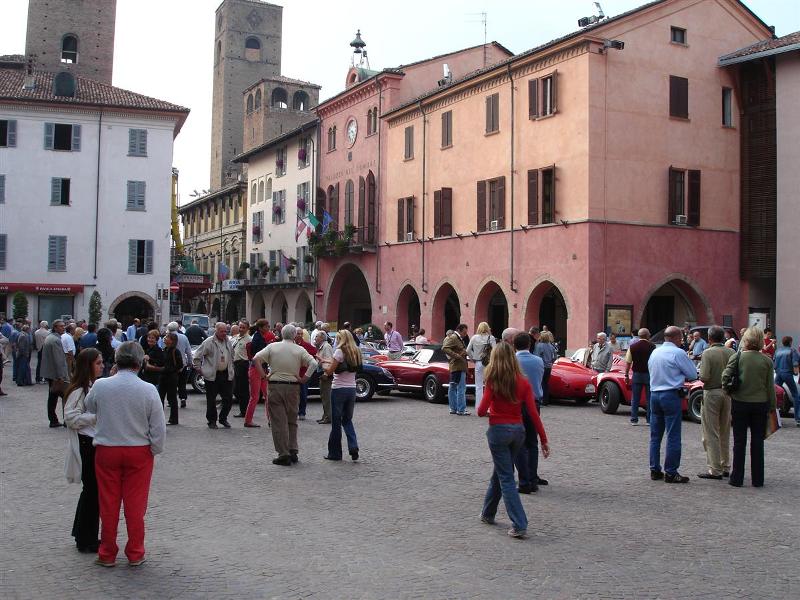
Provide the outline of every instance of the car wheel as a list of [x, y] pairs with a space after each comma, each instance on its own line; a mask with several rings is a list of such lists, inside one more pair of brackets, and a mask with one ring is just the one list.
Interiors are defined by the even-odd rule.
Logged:
[[425, 400], [431, 403], [442, 403], [444, 395], [443, 393], [443, 389], [435, 375], [430, 374], [425, 377], [423, 387], [423, 391]]
[[701, 411], [703, 395], [703, 390], [697, 390], [691, 394], [688, 401], [688, 405], [687, 416], [690, 421], [697, 423], [701, 423]]
[[599, 393], [599, 401], [602, 412], [608, 414], [616, 414], [621, 398], [621, 394], [619, 389], [614, 383], [604, 383], [601, 387]]
[[786, 418], [790, 417], [793, 407], [793, 399], [786, 386], [783, 386], [784, 393], [782, 406], [780, 408], [780, 414], [782, 418]]
[[372, 378], [367, 375], [357, 375], [356, 380], [356, 401], [369, 401], [375, 393], [376, 386]]
[[193, 371], [190, 382], [192, 387], [195, 391], [204, 395], [206, 390], [205, 381], [202, 375], [198, 371]]

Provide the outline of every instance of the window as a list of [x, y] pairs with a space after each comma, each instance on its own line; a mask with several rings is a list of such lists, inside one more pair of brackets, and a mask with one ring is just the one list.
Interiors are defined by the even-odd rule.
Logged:
[[252, 233], [252, 241], [254, 244], [261, 243], [263, 239], [264, 211], [258, 211], [253, 214]]
[[305, 182], [297, 185], [297, 213], [300, 218], [305, 218], [310, 211], [309, 196], [309, 190], [310, 186], [309, 182]]
[[129, 141], [128, 156], [132, 156], [147, 157], [147, 129], [129, 129]]
[[259, 110], [261, 108], [262, 104], [262, 93], [260, 87], [258, 90], [257, 88], [254, 98], [254, 108], [255, 110]]
[[247, 37], [245, 44], [245, 48], [250, 49], [259, 50], [261, 47], [260, 41], [254, 37]]
[[372, 125], [371, 129], [372, 133], [376, 133], [377, 132], [378, 124], [378, 108], [377, 106], [373, 108], [372, 115]]
[[255, 204], [257, 198], [258, 192], [258, 184], [254, 181], [251, 186], [250, 203], [251, 205]]
[[339, 227], [339, 197], [340, 189], [338, 181], [335, 185], [330, 185], [328, 188], [328, 192], [327, 196], [328, 200], [328, 212], [332, 220], [329, 227], [337, 231]]
[[280, 177], [286, 175], [287, 163], [287, 147], [283, 147], [276, 150], [276, 156], [275, 173], [276, 177]]
[[51, 200], [50, 202], [51, 206], [70, 206], [70, 179], [66, 178], [51, 178]]
[[441, 120], [442, 129], [441, 142], [441, 148], [447, 148], [452, 146], [452, 111], [447, 111], [442, 113]]
[[62, 37], [62, 42], [61, 63], [70, 63], [70, 64], [78, 62], [78, 40], [76, 36], [69, 34]]
[[373, 133], [372, 124], [373, 112], [371, 108], [368, 110], [367, 119], [367, 136], [371, 135]]
[[671, 42], [676, 44], [687, 45], [687, 40], [686, 29], [681, 28], [673, 26], [671, 28]]
[[347, 180], [345, 187], [345, 197], [344, 218], [345, 226], [352, 225], [354, 221], [353, 217], [354, 209], [354, 184], [352, 180]]
[[670, 116], [684, 119], [688, 119], [688, 79], [676, 76], [670, 76], [669, 81], [670, 86], [669, 99], [669, 106]]
[[48, 237], [48, 271], [66, 271], [66, 252], [67, 236], [54, 236], [52, 235]]
[[294, 93], [293, 98], [292, 109], [300, 111], [307, 111], [309, 108], [309, 98], [307, 93], [303, 91], [298, 91]]
[[288, 108], [288, 96], [286, 90], [282, 88], [275, 88], [272, 93], [271, 100], [271, 106], [274, 108], [284, 109]]
[[670, 167], [668, 174], [668, 224], [695, 226], [700, 226], [701, 180], [701, 170], [683, 170]]
[[254, 98], [253, 94], [249, 94], [246, 101], [246, 112], [248, 113], [252, 113], [254, 109]]
[[69, 151], [80, 151], [81, 125], [50, 123], [45, 123], [45, 136], [44, 143], [45, 149]]
[[304, 168], [309, 166], [311, 162], [311, 138], [306, 136], [299, 139], [298, 146], [298, 168]]
[[477, 230], [480, 231], [504, 229], [505, 209], [505, 176], [495, 179], [477, 182]]
[[272, 197], [273, 198], [272, 207], [272, 224], [281, 224], [285, 223], [285, 208], [286, 190], [274, 191]]
[[261, 44], [258, 38], [250, 36], [246, 39], [245, 44], [245, 59], [249, 61], [260, 61], [261, 57]]
[[153, 274], [153, 254], [154, 244], [153, 240], [143, 240], [129, 239], [128, 274]]
[[443, 189], [434, 191], [434, 237], [443, 237], [452, 235], [452, 188], [441, 188]]
[[17, 139], [17, 120], [0, 120], [0, 147], [16, 147]]
[[541, 79], [541, 91], [542, 95], [541, 100], [541, 116], [547, 116], [556, 113], [556, 82], [557, 74], [555, 73]]
[[0, 204], [4, 204], [5, 202], [5, 175], [0, 175]]
[[336, 126], [328, 128], [328, 151], [332, 151], [336, 149]]
[[397, 242], [414, 241], [414, 198], [412, 197], [398, 199]]
[[405, 131], [404, 159], [407, 160], [413, 159], [414, 155], [414, 131], [413, 126], [409, 126], [405, 128]]
[[551, 115], [557, 112], [557, 71], [554, 72], [544, 77], [531, 79], [528, 81], [529, 111], [529, 118], [534, 119]]
[[486, 126], [485, 131], [487, 134], [499, 131], [499, 93], [496, 93], [486, 97]]
[[7, 262], [7, 234], [0, 234], [0, 270], [5, 270]]
[[732, 98], [732, 89], [727, 87], [722, 87], [722, 125], [726, 127], [733, 127]]
[[127, 183], [127, 193], [126, 210], [141, 211], [145, 211], [145, 201], [146, 181], [128, 181]]
[[263, 179], [259, 182], [258, 187], [258, 191], [257, 202], [261, 203], [262, 202], [264, 201], [265, 197], [265, 192], [264, 183]]
[[541, 220], [542, 224], [551, 224], [556, 222], [555, 218], [556, 208], [555, 167], [540, 170], [541, 177], [542, 193], [542, 216]]

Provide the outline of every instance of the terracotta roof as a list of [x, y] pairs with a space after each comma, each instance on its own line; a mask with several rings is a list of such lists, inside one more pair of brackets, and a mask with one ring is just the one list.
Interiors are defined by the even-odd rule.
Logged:
[[208, 201], [225, 195], [240, 189], [246, 193], [247, 189], [247, 182], [243, 181], [236, 181], [204, 195], [200, 196], [185, 204], [178, 207], [178, 212], [182, 214], [186, 210]]
[[723, 66], [751, 60], [758, 58], [795, 50], [800, 50], [800, 30], [778, 38], [769, 39], [760, 41], [719, 58], [719, 64]]
[[53, 85], [54, 73], [38, 71], [34, 74], [34, 89], [24, 89], [25, 70], [16, 68], [0, 68], [0, 100], [10, 100], [20, 102], [77, 105], [85, 105], [155, 111], [181, 113], [181, 124], [190, 110], [181, 106], [82, 77], [76, 75], [77, 88], [75, 97], [62, 97], [53, 95]]
[[274, 76], [263, 77], [246, 88], [245, 92], [265, 81], [285, 83], [285, 84], [302, 86], [307, 87], [313, 87], [318, 89], [322, 89], [320, 85], [314, 83], [279, 75], [272, 75]]
[[267, 150], [306, 131], [314, 128], [320, 120], [316, 117], [287, 132], [281, 134], [247, 151], [234, 156], [230, 161], [234, 163], [242, 163], [249, 162], [249, 158], [259, 153]]

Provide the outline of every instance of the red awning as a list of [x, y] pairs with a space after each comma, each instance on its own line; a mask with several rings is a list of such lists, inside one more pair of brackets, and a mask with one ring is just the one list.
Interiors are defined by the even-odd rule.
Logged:
[[84, 292], [84, 286], [79, 284], [55, 284], [33, 283], [6, 283], [4, 282], [0, 284], [0, 293], [15, 292], [19, 291], [24, 292], [30, 292], [42, 294], [66, 294], [70, 295]]

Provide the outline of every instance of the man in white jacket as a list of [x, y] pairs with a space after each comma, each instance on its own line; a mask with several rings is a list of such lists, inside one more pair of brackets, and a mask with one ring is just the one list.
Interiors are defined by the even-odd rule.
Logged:
[[216, 323], [214, 336], [206, 338], [194, 352], [193, 363], [200, 370], [205, 381], [207, 408], [206, 416], [209, 429], [217, 429], [217, 419], [216, 396], [220, 396], [222, 400], [222, 406], [219, 415], [219, 424], [226, 428], [232, 427], [227, 419], [232, 406], [232, 389], [234, 378], [234, 357], [232, 345], [227, 335], [227, 324], [221, 321]]

